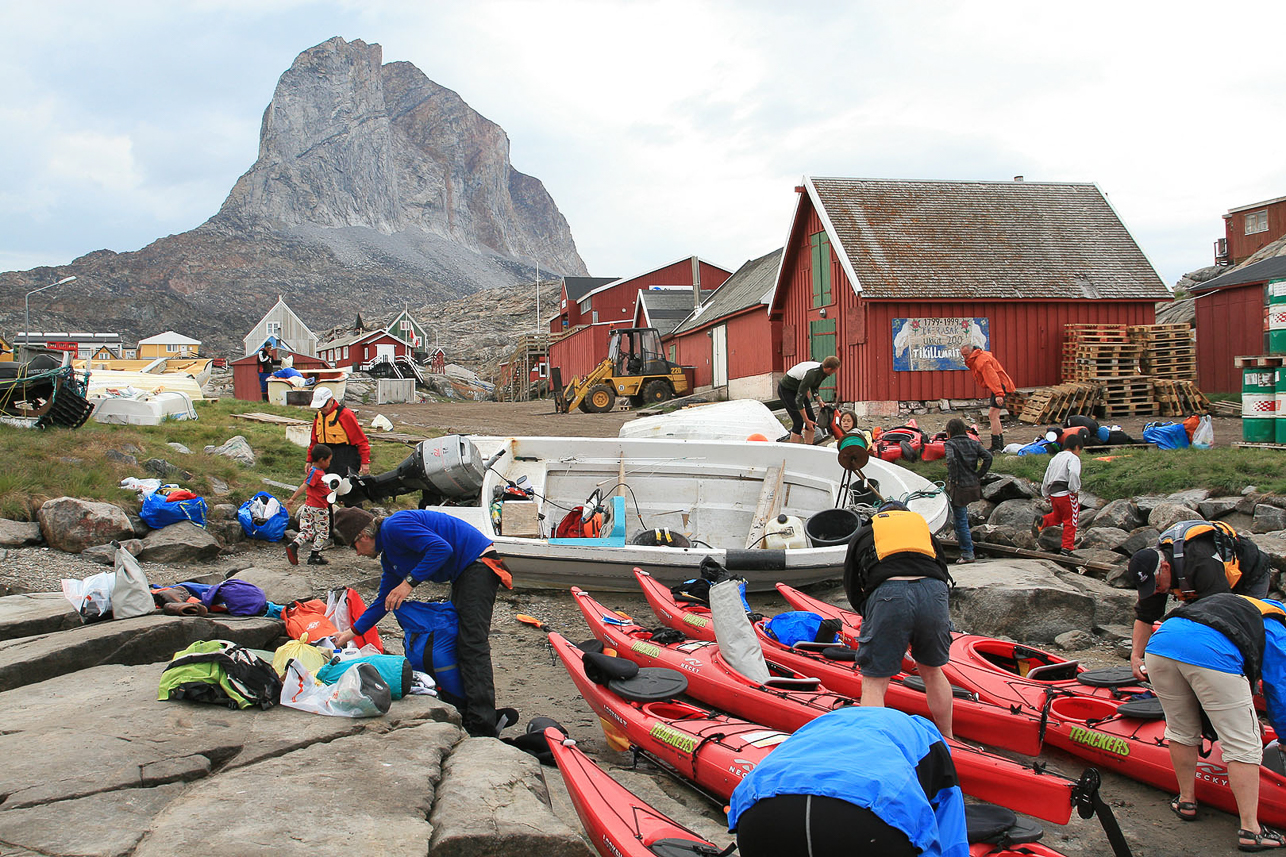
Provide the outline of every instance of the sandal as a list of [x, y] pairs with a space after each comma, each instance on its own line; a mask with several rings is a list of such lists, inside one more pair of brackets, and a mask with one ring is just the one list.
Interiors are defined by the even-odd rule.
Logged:
[[1174, 814], [1184, 821], [1196, 821], [1198, 817], [1198, 804], [1195, 802], [1182, 801], [1180, 796], [1176, 796], [1169, 802], [1169, 807]]
[[[1238, 830], [1238, 847], [1241, 852], [1258, 852], [1286, 847], [1286, 841], [1281, 833], [1261, 824], [1261, 831], [1257, 833], [1244, 829]], [[1242, 840], [1251, 840], [1250, 844], [1240, 841]]]

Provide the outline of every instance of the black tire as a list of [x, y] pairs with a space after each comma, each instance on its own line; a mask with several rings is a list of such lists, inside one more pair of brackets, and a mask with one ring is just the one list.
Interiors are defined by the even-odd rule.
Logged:
[[599, 383], [589, 389], [583, 401], [584, 408], [589, 413], [605, 413], [611, 411], [615, 403], [615, 393], [611, 386]]
[[646, 383], [642, 388], [642, 395], [643, 401], [647, 404], [657, 404], [667, 401], [673, 397], [673, 391], [668, 381], [660, 379], [654, 379]]
[[629, 396], [629, 398], [632, 408], [637, 409], [642, 407], [646, 404], [641, 393]]

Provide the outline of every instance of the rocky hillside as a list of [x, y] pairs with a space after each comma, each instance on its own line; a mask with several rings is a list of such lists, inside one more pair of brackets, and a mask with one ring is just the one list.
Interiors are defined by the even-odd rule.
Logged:
[[[78, 280], [40, 297], [32, 328], [118, 331], [130, 341], [170, 328], [205, 341], [209, 353], [239, 356], [240, 340], [280, 294], [315, 331], [345, 322], [359, 313], [378, 319], [408, 304], [436, 314], [443, 304], [476, 292], [532, 282], [537, 260], [543, 273], [587, 274], [566, 222], [539, 180], [516, 171], [509, 162], [509, 141], [502, 128], [473, 111], [458, 94], [435, 83], [408, 62], [383, 65], [381, 47], [336, 37], [301, 54], [280, 80], [262, 121], [259, 159], [235, 185], [217, 215], [192, 231], [162, 238], [134, 253], [94, 252], [61, 266], [0, 274], [0, 331], [21, 329], [23, 293], [72, 274]], [[506, 328], [481, 318], [475, 326]]]

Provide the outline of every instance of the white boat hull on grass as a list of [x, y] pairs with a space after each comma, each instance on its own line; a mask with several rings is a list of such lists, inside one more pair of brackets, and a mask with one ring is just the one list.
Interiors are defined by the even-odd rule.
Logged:
[[[697, 577], [701, 560], [710, 556], [748, 580], [752, 591], [769, 591], [780, 581], [796, 586], [841, 578], [847, 545], [767, 550], [757, 545], [766, 518], [780, 513], [804, 519], [835, 506], [845, 472], [839, 467], [835, 448], [759, 442], [656, 439], [526, 437], [471, 437], [484, 460], [501, 450], [505, 453], [484, 476], [478, 505], [443, 505], [434, 508], [468, 521], [491, 538], [521, 587], [564, 589], [571, 584], [594, 590], [634, 591], [633, 567], [640, 567], [668, 585]], [[948, 501], [927, 479], [893, 464], [873, 459], [864, 470], [888, 500], [913, 496], [908, 507], [925, 517], [933, 531], [940, 529], [948, 518]], [[571, 509], [584, 503], [597, 489], [604, 497], [623, 496], [607, 504], [624, 510], [623, 544], [608, 545], [577, 540], [550, 541], [549, 534]], [[535, 492], [535, 515], [525, 518], [529, 529], [535, 519], [537, 532], [518, 537], [503, 534], [506, 502], [499, 505], [499, 532], [492, 518], [491, 499], [504, 493], [505, 481], [522, 478]], [[665, 527], [692, 540], [691, 548], [657, 547], [629, 543], [640, 533]]]

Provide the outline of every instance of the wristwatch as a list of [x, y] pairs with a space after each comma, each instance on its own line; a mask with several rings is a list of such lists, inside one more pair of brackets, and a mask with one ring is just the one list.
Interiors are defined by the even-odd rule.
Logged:
[[415, 580], [412, 576], [408, 574], [404, 579], [404, 581], [409, 587], [414, 588], [418, 585], [419, 581]]

